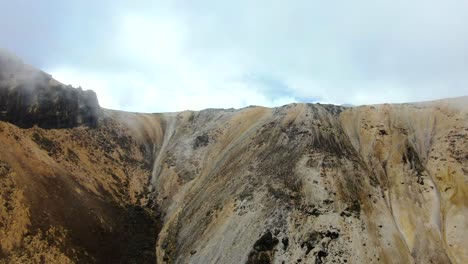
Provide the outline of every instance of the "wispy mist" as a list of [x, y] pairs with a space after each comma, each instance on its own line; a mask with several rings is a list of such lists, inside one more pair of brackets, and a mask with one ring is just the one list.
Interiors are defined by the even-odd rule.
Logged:
[[134, 3], [122, 1], [77, 1], [65, 2], [49, 0], [40, 2], [24, 0], [4, 3], [0, 15], [0, 34], [3, 45], [36, 66], [43, 68], [60, 81], [97, 91], [102, 107], [148, 112], [206, 108], [211, 107], [242, 107], [251, 104], [273, 106], [293, 102], [316, 101], [340, 104], [362, 104], [429, 100], [468, 94], [468, 24], [466, 20], [468, 2], [456, 0], [440, 1], [364, 1], [344, 3], [340, 1], [238, 1], [229, 3], [216, 1], [141, 1]]

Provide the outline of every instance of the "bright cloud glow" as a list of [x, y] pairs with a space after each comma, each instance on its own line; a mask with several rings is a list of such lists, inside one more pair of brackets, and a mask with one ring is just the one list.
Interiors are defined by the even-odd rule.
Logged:
[[[366, 0], [355, 2], [331, 1], [288, 1], [270, 0], [225, 2], [212, 0], [190, 1], [139, 1], [134, 3], [104, 0], [98, 3], [90, 0], [72, 1], [66, 5], [54, 0], [48, 0], [25, 11], [19, 11], [20, 6], [10, 2], [0, 13], [0, 22], [19, 25], [15, 32], [6, 30], [7, 26], [0, 27], [0, 34], [7, 39], [6, 45], [25, 59], [49, 72], [58, 80], [72, 85], [95, 90], [102, 106], [108, 108], [145, 112], [196, 110], [207, 108], [236, 108], [252, 105], [275, 106], [293, 102], [316, 102], [340, 104], [364, 104], [418, 101], [468, 95], [468, 23], [466, 23], [467, 1], [457, 0], [376, 1]], [[78, 15], [58, 16], [60, 7], [67, 11], [71, 5]], [[28, 39], [37, 30], [47, 37]], [[40, 28], [33, 23], [25, 24], [32, 17], [41, 22]]]

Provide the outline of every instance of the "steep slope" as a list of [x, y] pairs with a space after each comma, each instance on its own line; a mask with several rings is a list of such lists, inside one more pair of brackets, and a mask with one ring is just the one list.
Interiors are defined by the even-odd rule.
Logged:
[[[468, 97], [423, 103], [350, 107], [315, 104], [293, 104], [275, 108], [252, 107], [236, 110], [209, 109], [204, 111], [157, 114], [140, 114], [100, 109], [83, 114], [95, 117], [95, 122], [60, 122], [45, 126], [23, 126], [13, 119], [0, 123], [0, 262], [11, 263], [327, 263], [468, 263], [467, 205], [468, 149]], [[56, 111], [59, 120], [66, 120], [71, 115]], [[54, 109], [60, 100], [55, 100], [48, 106]], [[64, 97], [71, 101], [82, 100], [75, 97]]]
[[[467, 142], [468, 124], [467, 97], [451, 100], [418, 104], [367, 106], [347, 109], [328, 105], [295, 104], [273, 109], [254, 107], [236, 111], [222, 110], [210, 110], [165, 115], [166, 125], [165, 135], [157, 138], [152, 182], [156, 200], [165, 215], [163, 228], [158, 239], [157, 254], [158, 262], [181, 263], [262, 263], [325, 262], [378, 263], [465, 263], [467, 259], [466, 206], [468, 159]], [[136, 132], [148, 122], [130, 124]], [[133, 118], [119, 117], [122, 122]]]
[[148, 204], [147, 181], [149, 175], [149, 163], [145, 160], [144, 153], [118, 126], [110, 121], [104, 120], [100, 126], [94, 129], [81, 127], [65, 130], [46, 130], [35, 127], [30, 129], [21, 129], [8, 123], [0, 122], [0, 242], [0, 252], [7, 263], [26, 263], [32, 260], [36, 263], [69, 263], [73, 262], [86, 263], [115, 263], [125, 258], [134, 259], [136, 263], [142, 263], [137, 256], [147, 260], [154, 260], [154, 247], [158, 224], [156, 212], [152, 204]]
[[133, 140], [126, 128], [112, 120], [103, 116], [93, 92], [74, 89], [60, 84], [47, 75], [23, 63], [12, 55], [0, 53], [0, 101], [1, 119], [11, 123], [0, 122], [0, 263], [152, 263], [156, 257], [154, 249], [159, 227], [157, 206], [149, 201], [148, 180], [151, 174], [151, 162], [144, 146]]

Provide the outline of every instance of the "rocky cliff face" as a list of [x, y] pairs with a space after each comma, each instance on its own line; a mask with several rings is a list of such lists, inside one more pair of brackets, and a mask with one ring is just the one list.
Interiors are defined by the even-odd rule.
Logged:
[[27, 128], [35, 125], [45, 128], [71, 128], [79, 125], [96, 126], [100, 114], [100, 110], [96, 94], [92, 91], [85, 91], [66, 86], [52, 79], [50, 75], [37, 70], [30, 66], [25, 64], [20, 60], [14, 56], [4, 51], [0, 50], [0, 120], [12, 123], [20, 127]]
[[275, 108], [252, 107], [236, 110], [211, 109], [202, 111], [159, 114], [142, 114], [103, 110], [95, 126], [76, 126], [65, 129], [24, 128], [5, 122], [0, 122], [0, 259], [6, 263], [42, 262], [51, 263], [424, 263], [467, 263], [468, 139], [468, 97], [424, 103], [349, 107], [315, 104], [293, 104]]

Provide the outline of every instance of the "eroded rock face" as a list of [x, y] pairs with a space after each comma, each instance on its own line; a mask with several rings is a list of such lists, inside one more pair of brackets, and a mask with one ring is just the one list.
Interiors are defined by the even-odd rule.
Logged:
[[36, 125], [45, 128], [69, 128], [81, 125], [96, 127], [100, 113], [100, 109], [96, 95], [93, 91], [84, 91], [81, 89], [75, 89], [70, 86], [66, 86], [56, 81], [49, 75], [23, 63], [12, 55], [0, 50], [0, 120], [6, 121], [14, 124], [20, 127], [27, 128]]
[[155, 116], [120, 113], [112, 116], [135, 133], [142, 135], [153, 150], [153, 166], [151, 184], [155, 201], [164, 213], [164, 222], [156, 247], [157, 261], [163, 263], [445, 263], [465, 263], [468, 256], [465, 245], [467, 241], [467, 189], [468, 97], [416, 104], [364, 106], [352, 108], [315, 104], [294, 104], [272, 109], [259, 107], [251, 107], [234, 111], [226, 110], [175, 113]]
[[275, 108], [252, 107], [236, 110], [215, 109], [162, 114], [143, 114], [104, 110], [95, 129], [85, 126], [56, 130], [37, 128], [21, 129], [12, 124], [0, 121], [0, 263], [46, 262], [51, 263], [205, 263], [468, 263], [467, 241], [468, 163], [468, 97], [426, 103], [353, 107], [313, 104], [293, 104]]

